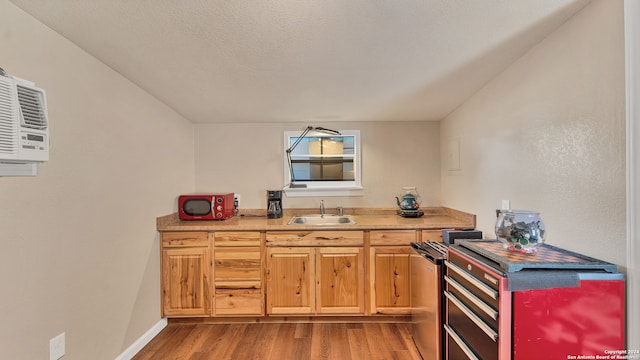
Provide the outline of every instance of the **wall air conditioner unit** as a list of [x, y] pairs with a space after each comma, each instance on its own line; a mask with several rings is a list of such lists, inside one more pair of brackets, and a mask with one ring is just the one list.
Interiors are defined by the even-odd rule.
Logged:
[[32, 176], [37, 175], [37, 164], [49, 160], [49, 129], [47, 113], [45, 91], [37, 87], [32, 83], [21, 79], [0, 74], [0, 176]]

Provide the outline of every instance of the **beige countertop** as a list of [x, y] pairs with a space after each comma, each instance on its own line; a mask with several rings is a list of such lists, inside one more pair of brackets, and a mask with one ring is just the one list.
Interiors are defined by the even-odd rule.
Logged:
[[247, 210], [232, 218], [220, 221], [180, 221], [176, 213], [157, 218], [157, 231], [265, 231], [334, 230], [399, 230], [408, 229], [423, 230], [449, 228], [464, 228], [475, 227], [476, 220], [475, 215], [443, 207], [420, 208], [425, 214], [420, 218], [405, 218], [397, 215], [395, 209], [344, 209], [344, 214], [352, 216], [356, 223], [341, 225], [287, 225], [293, 215], [317, 213], [318, 209], [287, 209], [281, 219], [267, 219], [265, 211], [255, 210]]

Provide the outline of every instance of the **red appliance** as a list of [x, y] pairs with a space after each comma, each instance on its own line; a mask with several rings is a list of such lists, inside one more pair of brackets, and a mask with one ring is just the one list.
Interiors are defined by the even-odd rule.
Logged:
[[226, 194], [205, 194], [183, 195], [179, 195], [179, 218], [182, 220], [224, 220], [233, 217], [235, 213], [234, 198], [234, 193], [228, 193]]
[[501, 243], [496, 241], [463, 241], [449, 248], [447, 267], [445, 296], [447, 300], [445, 320], [446, 346], [446, 359], [497, 359], [502, 360], [557, 359], [604, 358], [613, 351], [625, 349], [624, 335], [625, 321], [625, 286], [623, 274], [616, 272], [618, 266], [544, 244], [534, 256], [509, 252], [503, 249]]

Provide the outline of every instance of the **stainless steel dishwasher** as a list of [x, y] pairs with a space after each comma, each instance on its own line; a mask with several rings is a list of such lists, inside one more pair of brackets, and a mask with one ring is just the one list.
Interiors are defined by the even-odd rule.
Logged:
[[412, 310], [412, 335], [417, 348], [423, 359], [442, 359], [443, 346], [442, 327], [443, 312], [442, 301], [442, 288], [443, 284], [442, 265], [447, 252], [447, 247], [439, 242], [415, 242], [411, 243], [413, 250], [411, 262]]

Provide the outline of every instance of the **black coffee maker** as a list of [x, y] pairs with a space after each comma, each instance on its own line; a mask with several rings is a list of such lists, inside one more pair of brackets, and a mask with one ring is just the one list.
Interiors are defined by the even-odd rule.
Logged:
[[283, 217], [282, 202], [282, 190], [267, 190], [267, 217], [271, 219], [275, 219]]

